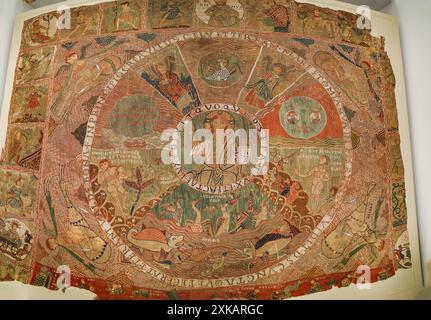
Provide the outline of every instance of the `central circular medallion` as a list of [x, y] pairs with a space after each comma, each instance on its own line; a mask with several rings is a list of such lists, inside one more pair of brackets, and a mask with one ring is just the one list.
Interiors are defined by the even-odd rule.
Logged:
[[[218, 194], [229, 192], [244, 186], [252, 180], [253, 169], [258, 170], [263, 168], [253, 165], [263, 155], [259, 152], [262, 146], [261, 142], [265, 139], [264, 131], [258, 119], [254, 118], [247, 112], [240, 108], [227, 104], [207, 104], [195, 109], [183, 118], [177, 128], [180, 139], [173, 142], [172, 149], [176, 151], [174, 165], [176, 171], [183, 182], [194, 189], [203, 192]], [[202, 141], [195, 141], [201, 138]], [[189, 140], [189, 145], [185, 142]]]

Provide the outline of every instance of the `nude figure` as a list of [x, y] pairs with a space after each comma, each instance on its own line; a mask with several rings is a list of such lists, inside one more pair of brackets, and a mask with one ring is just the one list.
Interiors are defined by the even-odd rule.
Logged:
[[318, 165], [310, 170], [308, 173], [304, 174], [297, 173], [298, 176], [304, 178], [308, 177], [312, 177], [311, 197], [312, 207], [314, 209], [318, 208], [318, 204], [320, 196], [323, 190], [324, 184], [327, 180], [328, 182], [330, 177], [329, 175], [327, 165], [328, 167], [329, 157], [327, 156], [320, 156]]
[[100, 161], [100, 169], [98, 175], [98, 182], [102, 185], [106, 184], [106, 189], [108, 193], [113, 199], [116, 204], [120, 214], [124, 214], [128, 210], [124, 206], [125, 201], [128, 196], [127, 191], [124, 186], [124, 182], [127, 178], [123, 166], [113, 166], [109, 161], [105, 159]]

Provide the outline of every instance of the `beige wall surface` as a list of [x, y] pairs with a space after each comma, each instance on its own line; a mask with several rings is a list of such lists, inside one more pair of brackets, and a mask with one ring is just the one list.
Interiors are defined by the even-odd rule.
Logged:
[[[397, 81], [396, 93], [400, 126], [402, 156], [405, 164], [408, 217], [408, 225], [412, 255], [413, 268], [406, 270], [399, 270], [395, 276], [387, 280], [372, 284], [370, 290], [360, 290], [355, 285], [345, 288], [336, 288], [329, 291], [296, 298], [294, 299], [413, 299], [423, 295], [421, 268], [417, 227], [414, 180], [413, 172], [407, 102], [401, 51], [401, 46], [397, 22], [394, 17], [374, 11], [372, 15], [373, 35], [378, 36], [383, 35], [386, 39], [386, 48], [392, 63]], [[74, 288], [68, 289], [65, 293], [49, 291], [48, 289], [29, 286], [14, 282], [0, 283], [0, 299], [91, 299], [95, 296], [90, 292]], [[2, 106], [0, 110], [0, 150], [3, 146], [6, 132], [9, 103], [12, 92], [12, 86], [15, 62], [18, 54], [20, 39], [20, 33], [23, 21], [44, 11], [55, 10], [56, 5], [27, 12], [19, 16], [16, 21], [8, 67], [6, 82]], [[300, 0], [299, 2], [313, 3], [323, 6], [346, 11], [355, 12], [357, 7], [334, 0]], [[76, 6], [83, 3], [90, 4], [98, 1], [71, 0], [66, 2], [69, 6]]]
[[[31, 7], [22, 1], [10, 0], [0, 0], [0, 11], [1, 15], [0, 24], [0, 86], [0, 102], [2, 101], [2, 97], [5, 80], [11, 41], [14, 22], [15, 16], [20, 13], [24, 12], [31, 9]], [[0, 108], [0, 114], [2, 109]]]
[[431, 215], [429, 211], [431, 207], [431, 202], [429, 182], [431, 178], [431, 150], [430, 146], [431, 134], [430, 122], [431, 116], [431, 110], [429, 101], [430, 91], [430, 85], [431, 61], [429, 53], [431, 49], [430, 37], [431, 23], [431, 0], [393, 0], [391, 5], [386, 7], [384, 11], [398, 18], [400, 28], [406, 78], [407, 96], [409, 108], [411, 129], [414, 167], [415, 167], [417, 192], [416, 197], [418, 204], [418, 216], [422, 261], [427, 286], [431, 288]]

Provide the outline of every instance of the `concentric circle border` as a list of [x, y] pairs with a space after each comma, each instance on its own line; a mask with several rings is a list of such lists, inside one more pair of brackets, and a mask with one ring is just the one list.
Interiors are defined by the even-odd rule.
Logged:
[[[260, 279], [282, 272], [298, 260], [316, 241], [323, 232], [331, 223], [340, 204], [352, 172], [353, 151], [351, 141], [351, 132], [350, 125], [337, 92], [318, 70], [291, 50], [253, 35], [239, 32], [209, 32], [197, 32], [181, 33], [166, 41], [162, 42], [139, 53], [123, 65], [103, 89], [103, 94], [98, 99], [88, 120], [87, 129], [82, 152], [84, 186], [91, 210], [109, 239], [114, 243], [129, 261], [143, 272], [169, 286], [191, 289], [199, 289], [254, 284]], [[107, 98], [124, 75], [138, 63], [153, 53], [161, 50], [175, 43], [199, 38], [212, 39], [228, 39], [249, 41], [276, 51], [292, 58], [300, 65], [315, 79], [319, 82], [328, 93], [334, 102], [343, 125], [343, 139], [345, 143], [345, 169], [343, 182], [337, 194], [331, 211], [326, 215], [322, 219], [303, 243], [296, 251], [277, 263], [260, 271], [235, 277], [229, 277], [213, 279], [190, 279], [166, 275], [160, 270], [149, 265], [133, 252], [118, 236], [107, 221], [103, 219], [91, 188], [90, 169], [90, 155], [98, 116]]]

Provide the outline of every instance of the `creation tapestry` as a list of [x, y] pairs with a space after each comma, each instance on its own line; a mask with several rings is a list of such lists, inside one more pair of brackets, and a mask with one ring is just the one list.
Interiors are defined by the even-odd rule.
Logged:
[[70, 285], [95, 292], [99, 299], [282, 299], [367, 282], [383, 280], [395, 275], [396, 269], [412, 267], [406, 224], [405, 185], [395, 98], [395, 78], [381, 38], [373, 37], [358, 15], [285, 0], [131, 0], [60, 9], [34, 16], [24, 22], [15, 73], [6, 140], [0, 164], [0, 281], [17, 281], [56, 290], [66, 287], [70, 270]]

